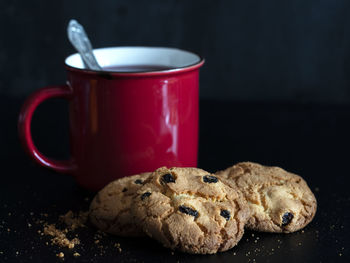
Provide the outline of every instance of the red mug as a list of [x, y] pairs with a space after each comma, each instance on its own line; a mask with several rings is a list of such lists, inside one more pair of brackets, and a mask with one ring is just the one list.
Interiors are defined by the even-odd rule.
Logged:
[[[19, 135], [25, 150], [36, 163], [59, 172], [73, 175], [79, 185], [90, 190], [98, 190], [114, 179], [155, 169], [162, 166], [196, 167], [198, 146], [199, 76], [199, 69], [205, 61], [194, 53], [174, 48], [148, 47], [113, 47], [93, 50], [97, 60], [104, 70], [96, 71], [85, 69], [79, 54], [74, 54], [66, 58], [65, 63], [68, 79], [67, 84], [58, 86], [49, 86], [38, 90], [28, 97], [21, 110], [18, 123]], [[70, 145], [71, 159], [63, 161], [54, 160], [43, 155], [34, 145], [31, 134], [31, 120], [36, 107], [45, 100], [58, 97], [67, 99], [69, 103], [70, 135]]]

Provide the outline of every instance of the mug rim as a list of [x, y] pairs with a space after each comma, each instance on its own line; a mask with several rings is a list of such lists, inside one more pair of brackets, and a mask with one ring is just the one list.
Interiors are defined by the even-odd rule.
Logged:
[[196, 53], [178, 48], [157, 46], [112, 46], [110, 47], [106, 47], [93, 49], [93, 51], [100, 51], [109, 49], [124, 48], [133, 48], [138, 49], [136, 48], [155, 49], [166, 49], [175, 51], [186, 52], [190, 54], [194, 55], [198, 57], [198, 61], [189, 65], [170, 68], [170, 69], [159, 70], [135, 71], [102, 71], [83, 68], [79, 68], [68, 64], [67, 60], [72, 57], [79, 54], [78, 52], [70, 55], [65, 58], [64, 63], [66, 69], [70, 71], [86, 74], [98, 75], [121, 76], [132, 76], [130, 77], [137, 76], [150, 76], [165, 75], [185, 72], [190, 71], [197, 69], [203, 65], [206, 60], [201, 56]]

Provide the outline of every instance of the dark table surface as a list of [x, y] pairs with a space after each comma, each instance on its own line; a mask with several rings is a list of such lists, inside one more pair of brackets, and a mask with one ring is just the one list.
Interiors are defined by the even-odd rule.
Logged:
[[[318, 211], [313, 221], [302, 231], [291, 234], [269, 234], [247, 231], [237, 246], [226, 252], [213, 255], [190, 255], [177, 252], [173, 253], [156, 242], [147, 238], [122, 238], [111, 236], [102, 237], [99, 244], [95, 244], [96, 230], [90, 226], [76, 231], [82, 242], [72, 250], [45, 244], [51, 240], [48, 236], [42, 236], [37, 232], [44, 227], [36, 221], [41, 219], [50, 223], [57, 222], [58, 217], [70, 210], [75, 211], [87, 210], [90, 201], [94, 194], [79, 188], [71, 177], [60, 175], [35, 165], [30, 161], [21, 149], [17, 136], [16, 125], [18, 112], [23, 99], [14, 99], [3, 97], [0, 100], [1, 183], [0, 189], [0, 262], [46, 262], [63, 261], [55, 256], [61, 251], [65, 254], [64, 261], [73, 262], [219, 262], [350, 262], [350, 185], [349, 161], [350, 157], [350, 105], [326, 105], [262, 103], [242, 103], [226, 101], [201, 101], [199, 166], [211, 172], [228, 167], [236, 162], [249, 160], [268, 165], [276, 165], [303, 176], [315, 194], [318, 201]], [[34, 117], [32, 130], [34, 139], [39, 149], [50, 156], [60, 158], [67, 157], [69, 150], [68, 139], [67, 108], [65, 102], [53, 100], [40, 106]], [[120, 242], [121, 252], [113, 246]], [[80, 257], [74, 258], [73, 252], [81, 253]]]

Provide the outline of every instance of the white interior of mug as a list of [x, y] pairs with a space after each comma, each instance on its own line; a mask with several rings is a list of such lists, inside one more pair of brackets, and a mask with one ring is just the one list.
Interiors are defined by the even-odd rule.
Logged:
[[[112, 47], [108, 48], [93, 49], [95, 57], [102, 68], [109, 67], [120, 68], [118, 67], [142, 66], [157, 67], [161, 66], [170, 69], [184, 68], [195, 65], [201, 61], [201, 57], [193, 53], [187, 51], [174, 48], [154, 47]], [[86, 69], [80, 55], [77, 53], [66, 58], [65, 62], [68, 66], [80, 69]], [[123, 70], [118, 70], [119, 71], [127, 72], [129, 69]], [[115, 71], [117, 70], [104, 69], [107, 71]]]

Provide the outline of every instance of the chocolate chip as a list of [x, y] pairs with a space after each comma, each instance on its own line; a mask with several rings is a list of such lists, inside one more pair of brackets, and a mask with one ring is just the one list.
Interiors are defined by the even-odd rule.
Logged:
[[220, 215], [226, 219], [227, 222], [230, 218], [230, 212], [227, 210], [221, 210]]
[[294, 216], [292, 213], [288, 212], [286, 212], [282, 217], [282, 226], [285, 226], [289, 224], [292, 220]]
[[180, 207], [179, 205], [179, 210], [180, 212], [196, 217], [194, 218], [198, 217], [198, 212], [195, 210], [189, 207], [187, 207], [182, 205]]
[[164, 174], [162, 177], [162, 181], [165, 183], [175, 183], [175, 179], [173, 175], [170, 173], [166, 173], [168, 174]]
[[123, 188], [122, 192], [126, 192], [128, 189], [127, 188]]
[[210, 175], [206, 175], [204, 176], [203, 177], [203, 181], [207, 183], [216, 183], [218, 182], [218, 178], [214, 176]]
[[150, 192], [146, 192], [141, 195], [141, 200], [144, 200], [145, 198], [150, 196], [152, 194]]
[[136, 184], [143, 184], [143, 181], [140, 179], [138, 179], [133, 182]]

